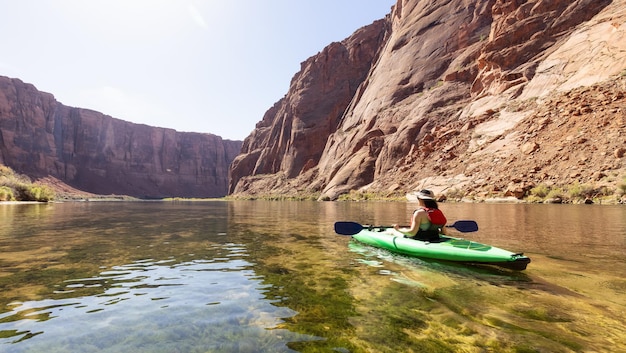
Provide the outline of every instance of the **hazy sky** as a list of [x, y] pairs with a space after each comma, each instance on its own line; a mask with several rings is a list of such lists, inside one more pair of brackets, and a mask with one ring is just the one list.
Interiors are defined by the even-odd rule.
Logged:
[[96, 110], [122, 120], [185, 131], [213, 133], [227, 139], [243, 139], [252, 131], [267, 109], [286, 94], [292, 77], [300, 70], [300, 63], [317, 53], [333, 41], [341, 41], [358, 29], [388, 15], [394, 0], [0, 0], [0, 75], [18, 78], [54, 95], [57, 100], [66, 105]]

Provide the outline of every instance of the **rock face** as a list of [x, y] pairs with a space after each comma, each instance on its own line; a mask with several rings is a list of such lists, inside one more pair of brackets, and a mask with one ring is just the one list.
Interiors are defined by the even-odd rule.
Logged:
[[354, 98], [358, 88], [365, 79], [386, 37], [388, 30], [386, 21], [380, 20], [367, 27], [360, 29], [349, 38], [341, 43], [332, 43], [317, 55], [300, 64], [302, 69], [292, 80], [288, 94], [268, 110], [251, 135], [244, 142], [241, 155], [236, 158], [231, 169], [231, 192], [244, 190], [247, 181], [236, 187], [243, 176], [263, 174], [279, 174], [287, 178], [293, 178], [305, 172], [318, 164], [329, 135], [336, 131], [346, 108]]
[[219, 197], [227, 194], [228, 170], [231, 162], [240, 151], [241, 141], [228, 141], [212, 134], [183, 133], [170, 129], [158, 128], [126, 122], [91, 110], [68, 107], [56, 101], [51, 94], [38, 91], [34, 86], [15, 79], [0, 76], [0, 162], [23, 174], [36, 178], [56, 178], [75, 188], [97, 194], [110, 194], [127, 195], [145, 198], [176, 197]]
[[519, 193], [538, 183], [562, 184], [591, 182], [618, 183], [625, 173], [623, 146], [626, 142], [626, 0], [452, 0], [437, 2], [422, 0], [398, 0], [387, 17], [359, 30], [341, 43], [334, 43], [302, 64], [302, 70], [294, 76], [288, 94], [266, 113], [254, 132], [245, 140], [243, 149], [232, 165], [229, 192], [242, 195], [319, 193], [321, 199], [333, 199], [352, 190], [387, 192], [409, 192], [427, 185], [439, 193], [462, 188], [464, 194]]

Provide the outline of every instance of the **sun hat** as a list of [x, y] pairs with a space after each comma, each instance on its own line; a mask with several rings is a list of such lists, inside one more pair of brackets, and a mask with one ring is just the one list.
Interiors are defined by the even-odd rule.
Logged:
[[417, 193], [417, 198], [420, 199], [429, 200], [433, 200], [435, 199], [434, 194], [433, 192], [429, 190], [423, 189]]

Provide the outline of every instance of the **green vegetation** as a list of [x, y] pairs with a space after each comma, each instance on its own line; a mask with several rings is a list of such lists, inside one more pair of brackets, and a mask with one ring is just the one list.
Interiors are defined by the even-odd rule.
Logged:
[[[215, 201], [224, 201], [227, 199], [223, 198], [192, 198], [176, 197], [173, 197], [169, 198], [165, 198], [161, 199], [161, 201], [174, 202], [196, 202]], [[136, 200], [137, 199], [131, 198], [132, 199]]]
[[568, 198], [567, 193], [562, 188], [558, 187], [549, 186], [545, 184], [540, 184], [530, 190], [530, 194], [527, 199], [532, 202], [540, 202], [546, 200], [553, 200], [557, 199], [560, 200], [564, 200]]
[[546, 197], [549, 199], [556, 199], [554, 198], [562, 199], [566, 197], [565, 195], [566, 195], [562, 188], [556, 187], [557, 188], [550, 189]]
[[584, 202], [586, 200], [606, 200], [616, 196], [618, 199], [626, 193], [626, 184], [619, 184], [617, 190], [613, 190], [606, 186], [595, 187], [587, 184], [581, 184], [577, 182], [566, 186], [551, 186], [544, 184], [540, 184], [531, 189], [528, 197], [528, 201], [533, 202], [542, 202], [548, 200], [559, 200], [566, 203]]
[[46, 186], [34, 183], [26, 176], [15, 173], [12, 169], [4, 165], [0, 165], [0, 201], [30, 201], [47, 202], [52, 200], [55, 195], [53, 190]]
[[[616, 188], [605, 186], [596, 186], [588, 184], [575, 183], [566, 185], [559, 185], [539, 184], [528, 191], [524, 201], [532, 203], [554, 202], [559, 203], [580, 203], [590, 200], [600, 203], [609, 203], [619, 202], [626, 194], [626, 176]], [[321, 194], [317, 192], [302, 192], [293, 194], [283, 194], [229, 195], [222, 200], [255, 200], [278, 201], [332, 201], [328, 197], [320, 199]], [[378, 191], [361, 191], [351, 190], [350, 192], [340, 195], [336, 201], [406, 201], [405, 191], [392, 191], [388, 192]], [[495, 192], [489, 192], [488, 195], [477, 196], [462, 188], [451, 188], [443, 193], [447, 202], [473, 201], [477, 202], [492, 197], [496, 198], [502, 196]], [[187, 201], [189, 199], [181, 199]]]
[[462, 200], [465, 196], [465, 195], [464, 191], [458, 188], [454, 188], [449, 190], [445, 193], [445, 195], [447, 200], [454, 201], [458, 201]]
[[623, 178], [623, 183], [620, 183], [618, 186], [618, 191], [620, 194], [620, 196], [625, 195], [626, 195], [626, 177]]
[[600, 194], [589, 185], [583, 184], [576, 182], [573, 184], [569, 185], [568, 189], [568, 193], [569, 197], [574, 199], [589, 198], [594, 196], [594, 194]]
[[372, 192], [361, 192], [352, 190], [347, 194], [343, 194], [339, 196], [338, 201], [405, 201], [406, 199], [405, 193], [401, 192], [389, 192], [385, 193], [379, 192], [380, 193]]
[[539, 184], [539, 185], [535, 187], [530, 190], [531, 195], [535, 196], [539, 198], [544, 198], [550, 193], [550, 189], [547, 185], [543, 184]]
[[13, 200], [14, 200], [13, 190], [10, 188], [6, 186], [0, 186], [0, 200], [4, 201]]
[[298, 194], [268, 194], [246, 195], [235, 195], [237, 196], [230, 195], [225, 197], [224, 199], [229, 200], [254, 200], [277, 201], [315, 201], [319, 198], [320, 194], [318, 193], [307, 193], [303, 192]]

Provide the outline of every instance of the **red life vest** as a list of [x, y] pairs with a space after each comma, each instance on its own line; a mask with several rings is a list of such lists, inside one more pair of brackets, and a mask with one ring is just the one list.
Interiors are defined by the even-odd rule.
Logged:
[[423, 208], [427, 213], [428, 218], [432, 225], [442, 226], [446, 224], [447, 220], [445, 216], [441, 210], [432, 208]]

